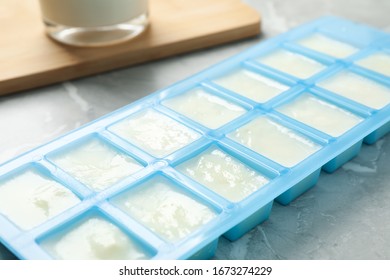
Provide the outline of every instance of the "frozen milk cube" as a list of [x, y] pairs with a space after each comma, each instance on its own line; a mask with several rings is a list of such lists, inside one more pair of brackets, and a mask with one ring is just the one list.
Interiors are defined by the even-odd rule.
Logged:
[[332, 136], [336, 137], [341, 135], [362, 121], [364, 119], [357, 116], [332, 104], [308, 94], [304, 94], [291, 102], [280, 107], [276, 110], [288, 116], [324, 132]]
[[390, 77], [390, 55], [386, 53], [382, 53], [378, 52], [380, 53], [375, 53], [368, 56], [357, 61], [356, 64], [371, 70], [382, 74]]
[[162, 157], [168, 155], [198, 139], [200, 135], [191, 129], [176, 121], [152, 109], [149, 109], [131, 116], [110, 127], [111, 131], [128, 141], [133, 143], [152, 155], [158, 157]]
[[92, 217], [64, 231], [54, 235], [42, 241], [40, 244], [44, 249], [56, 259], [73, 260], [111, 260], [134, 259], [148, 259], [148, 254], [137, 245], [134, 241], [115, 225], [105, 219], [98, 217]]
[[357, 74], [348, 71], [344, 71], [336, 74], [318, 83], [317, 85], [328, 90], [352, 100], [365, 105], [372, 108], [376, 109], [380, 109], [384, 107], [390, 103], [390, 88], [383, 85], [374, 81]]
[[227, 136], [236, 141], [262, 155], [286, 167], [291, 167], [297, 164], [321, 148], [319, 145], [288, 128], [266, 117], [259, 117], [234, 131]]
[[153, 231], [165, 239], [174, 242], [184, 238], [196, 230], [216, 217], [216, 213], [207, 206], [186, 194], [164, 177], [158, 176], [137, 187], [135, 190], [131, 190], [120, 195], [112, 200], [115, 205]]
[[245, 109], [233, 103], [215, 95], [209, 93], [201, 89], [198, 88], [169, 99], [163, 102], [164, 105], [196, 121], [203, 125], [212, 129], [218, 128], [238, 117], [246, 112]]
[[260, 173], [244, 164], [220, 149], [216, 148], [210, 148], [197, 156], [179, 165], [177, 169], [201, 184], [227, 199], [234, 202], [239, 202], [269, 182], [269, 179], [264, 176]]
[[0, 214], [5, 216], [16, 225], [24, 230], [28, 230], [65, 211], [80, 202], [80, 199], [68, 189], [59, 183], [42, 175], [33, 169], [27, 169], [27, 170], [10, 178], [0, 181]]
[[285, 50], [279, 49], [257, 59], [261, 63], [266, 65], [302, 79], [305, 79], [325, 69], [324, 65], [314, 60], [302, 55]]
[[263, 103], [278, 95], [282, 92], [287, 90], [288, 87], [278, 82], [265, 77], [256, 73], [244, 69], [240, 69], [217, 79], [212, 81], [215, 83], [227, 89], [260, 103]]
[[104, 141], [93, 138], [93, 139], [86, 141], [79, 145], [74, 145], [50, 157], [50, 160], [63, 170], [88, 187], [96, 191], [100, 191], [105, 189], [140, 170], [143, 166], [131, 157], [115, 149], [109, 144], [104, 142]]
[[331, 56], [338, 58], [343, 58], [351, 55], [357, 52], [359, 50], [353, 46], [328, 37], [320, 34], [314, 34], [310, 36], [302, 39], [298, 41], [298, 44], [313, 50], [324, 53]]

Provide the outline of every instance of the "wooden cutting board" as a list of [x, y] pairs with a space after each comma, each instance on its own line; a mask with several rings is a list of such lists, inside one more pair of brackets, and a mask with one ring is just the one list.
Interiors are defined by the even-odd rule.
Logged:
[[53, 41], [45, 36], [39, 8], [38, 0], [2, 0], [0, 7], [0, 95], [7, 94], [93, 74], [186, 52], [208, 47], [256, 35], [260, 33], [260, 16], [256, 11], [238, 0], [150, 0], [150, 17], [151, 25], [145, 33], [131, 41], [110, 47], [90, 48], [71, 47], [62, 45]]

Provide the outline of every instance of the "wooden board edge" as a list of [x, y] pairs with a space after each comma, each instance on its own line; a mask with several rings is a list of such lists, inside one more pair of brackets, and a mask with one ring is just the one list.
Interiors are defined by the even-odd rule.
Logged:
[[[136, 65], [149, 61], [163, 59], [175, 55], [182, 54], [236, 41], [257, 36], [261, 31], [261, 24], [260, 15], [256, 14], [259, 16], [253, 18], [253, 22], [244, 26], [218, 33], [213, 35], [213, 42], [207, 39], [210, 35], [206, 35], [189, 39], [174, 43], [175, 46], [178, 46], [183, 49], [178, 53], [177, 48], [173, 49], [170, 44], [163, 46], [159, 46], [159, 52], [153, 53], [154, 49], [150, 49], [141, 56], [135, 52], [131, 53], [124, 59], [123, 54], [117, 57], [111, 57], [103, 59], [99, 61], [90, 61], [74, 66], [74, 65], [47, 71], [32, 74], [21, 77], [16, 77], [6, 80], [1, 81], [0, 96], [3, 96], [27, 90], [50, 85], [57, 83], [79, 78], [90, 76], [108, 71]], [[47, 80], [51, 81], [49, 84]]]

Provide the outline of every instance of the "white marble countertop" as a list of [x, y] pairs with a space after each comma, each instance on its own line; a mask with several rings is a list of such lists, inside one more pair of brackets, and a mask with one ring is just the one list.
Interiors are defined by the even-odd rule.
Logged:
[[[0, 163], [33, 148], [99, 117], [195, 73], [265, 39], [286, 31], [293, 27], [323, 15], [336, 15], [367, 24], [390, 33], [390, 1], [386, 0], [325, 1], [321, 0], [247, 0], [246, 2], [261, 12], [263, 22], [262, 26], [263, 34], [259, 37], [213, 48], [90, 77], [28, 91], [0, 98]], [[390, 259], [390, 135], [388, 135], [370, 147], [364, 145], [360, 154], [333, 174], [322, 173], [317, 186], [303, 195], [288, 206], [281, 206], [275, 203], [269, 220], [258, 226], [236, 242], [230, 242], [222, 237], [214, 259]], [[0, 244], [0, 259], [16, 258]]]

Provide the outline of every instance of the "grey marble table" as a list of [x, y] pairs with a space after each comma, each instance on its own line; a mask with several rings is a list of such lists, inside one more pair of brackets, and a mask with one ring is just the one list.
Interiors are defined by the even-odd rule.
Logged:
[[[263, 34], [259, 37], [209, 49], [77, 80], [71, 81], [0, 98], [0, 163], [138, 99], [161, 88], [187, 77], [242, 50], [263, 40], [286, 31], [295, 26], [323, 15], [336, 15], [364, 23], [386, 31], [390, 33], [390, 0], [356, 0], [352, 1], [324, 0], [246, 0], [247, 3], [255, 8], [263, 15]], [[317, 186], [286, 207], [275, 203], [269, 220], [258, 226], [236, 242], [230, 242], [221, 237], [215, 259], [390, 259], [390, 135], [386, 136], [374, 145], [364, 146], [358, 157], [346, 164], [333, 174], [322, 173]], [[0, 259], [16, 258], [0, 244]]]

